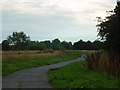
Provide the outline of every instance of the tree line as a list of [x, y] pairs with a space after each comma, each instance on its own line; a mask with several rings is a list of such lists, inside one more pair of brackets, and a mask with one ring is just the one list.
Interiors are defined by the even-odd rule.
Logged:
[[23, 32], [13, 32], [12, 35], [8, 36], [7, 39], [2, 41], [2, 50], [4, 51], [8, 51], [13, 50], [11, 51], [20, 50], [98, 50], [103, 48], [103, 42], [101, 42], [97, 40], [93, 42], [89, 41], [83, 41], [82, 39], [77, 42], [76, 42], [72, 44], [72, 42], [62, 41], [58, 40], [60, 39], [55, 39], [51, 41], [49, 40], [39, 42], [41, 41], [32, 41], [30, 38], [30, 36], [28, 36]]

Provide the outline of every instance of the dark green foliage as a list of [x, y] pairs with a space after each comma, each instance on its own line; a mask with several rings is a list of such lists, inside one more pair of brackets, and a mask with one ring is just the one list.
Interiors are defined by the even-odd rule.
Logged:
[[72, 44], [73, 43], [64, 41], [62, 42], [58, 39], [54, 39], [51, 44], [52, 44], [52, 49], [55, 50], [72, 50]]
[[52, 45], [51, 41], [42, 41], [44, 42], [40, 42], [43, 43], [46, 47], [46, 49], [52, 49]]
[[28, 36], [23, 32], [13, 32], [13, 34], [9, 36], [8, 35], [7, 41], [8, 39], [9, 44], [12, 48], [14, 50], [26, 50], [30, 41], [30, 37]]
[[81, 40], [79, 41], [74, 43], [73, 48], [76, 50], [98, 50], [103, 48], [103, 42], [97, 41], [92, 42], [90, 41], [84, 42], [86, 41]]
[[28, 47], [28, 50], [45, 50], [46, 48], [44, 44], [45, 43], [43, 43], [36, 41], [31, 41]]
[[72, 43], [70, 42], [63, 41], [62, 43], [61, 41], [61, 46], [62, 46], [64, 50], [72, 50]]
[[103, 49], [104, 47], [104, 42], [101, 42], [97, 40], [92, 43], [93, 45], [93, 49], [96, 50]]
[[2, 50], [6, 51], [10, 50], [9, 41], [8, 40], [4, 40], [3, 42], [2, 40]]
[[108, 51], [109, 49], [109, 52], [113, 52], [120, 53], [120, 40], [119, 42], [120, 38], [120, 1], [117, 1], [117, 5], [113, 11], [109, 11], [110, 15], [105, 18], [106, 19], [101, 19], [99, 16], [98, 21], [99, 22], [100, 22], [97, 26], [98, 28], [98, 33], [99, 31], [98, 35], [102, 38], [101, 39], [105, 41], [105, 46]]
[[61, 49], [60, 44], [60, 40], [58, 39], [54, 39], [52, 42], [52, 49], [55, 50], [60, 50]]

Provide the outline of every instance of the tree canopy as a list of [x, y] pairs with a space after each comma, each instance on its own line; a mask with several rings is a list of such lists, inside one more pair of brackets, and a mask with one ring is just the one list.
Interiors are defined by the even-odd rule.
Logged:
[[8, 40], [4, 40], [2, 43], [2, 50], [8, 51], [9, 49], [10, 51], [9, 42]]
[[98, 33], [99, 31], [98, 36], [99, 36], [102, 38], [100, 39], [105, 41], [105, 47], [108, 51], [109, 49], [109, 52], [113, 52], [118, 53], [120, 52], [120, 40], [119, 42], [120, 38], [120, 1], [117, 1], [117, 5], [113, 11], [109, 11], [108, 14], [109, 12], [109, 16], [108, 16], [104, 19], [98, 18], [98, 20], [99, 24], [97, 25], [98, 29]]
[[23, 50], [27, 49], [27, 47], [30, 41], [30, 37], [28, 36], [23, 32], [13, 32], [13, 34], [9, 36], [8, 36], [7, 40], [12, 47], [13, 45], [13, 49], [16, 50]]
[[93, 42], [89, 41], [86, 41], [86, 42], [81, 39], [82, 40], [78, 40], [80, 41], [74, 43], [73, 48], [75, 50], [98, 50], [103, 49], [103, 42], [101, 42], [97, 40]]

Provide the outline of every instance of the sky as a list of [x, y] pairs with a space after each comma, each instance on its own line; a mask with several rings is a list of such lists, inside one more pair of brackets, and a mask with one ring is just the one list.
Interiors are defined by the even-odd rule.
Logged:
[[12, 33], [17, 31], [18, 32], [22, 31], [28, 35], [30, 36], [31, 40], [45, 41], [46, 40], [52, 40], [56, 38], [58, 38], [62, 41], [68, 41], [75, 42], [81, 39], [85, 40], [85, 41], [89, 40], [93, 41], [97, 39], [97, 30], [96, 26], [97, 24], [96, 17], [100, 17], [104, 18], [106, 15], [106, 11], [113, 10], [116, 4], [116, 0], [4, 0], [0, 2], [0, 19], [2, 20], [0, 23], [1, 28], [0, 29], [2, 29], [2, 36], [0, 39], [0, 43], [3, 39], [4, 40], [8, 37], [6, 36], [12, 35]]

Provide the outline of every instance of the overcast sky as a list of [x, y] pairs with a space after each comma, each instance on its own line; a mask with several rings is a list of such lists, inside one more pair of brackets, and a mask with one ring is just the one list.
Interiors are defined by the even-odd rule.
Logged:
[[[81, 39], [85, 40], [85, 41], [89, 40], [93, 41], [97, 39], [97, 28], [95, 27], [97, 23], [95, 20], [96, 20], [96, 17], [105, 17], [106, 15], [106, 11], [114, 9], [114, 8], [116, 4], [116, 0], [17, 0], [4, 0], [1, 2], [2, 8], [0, 11], [3, 14], [0, 14], [0, 17], [2, 17], [2, 39], [0, 39], [0, 42], [5, 39], [7, 38], [7, 36], [12, 34], [12, 32], [19, 31], [17, 32], [22, 31], [24, 32], [31, 37], [31, 40], [36, 40], [41, 41], [48, 40], [52, 40], [56, 38], [59, 38], [62, 42], [63, 40], [68, 41], [75, 42]], [[1, 9], [1, 5], [0, 7]]]

